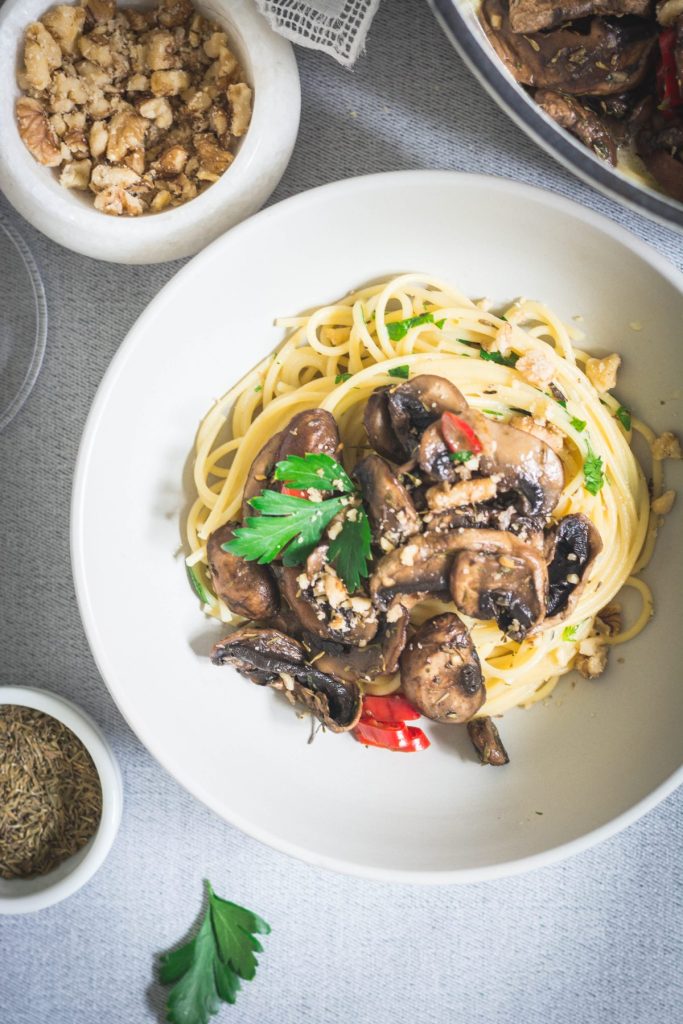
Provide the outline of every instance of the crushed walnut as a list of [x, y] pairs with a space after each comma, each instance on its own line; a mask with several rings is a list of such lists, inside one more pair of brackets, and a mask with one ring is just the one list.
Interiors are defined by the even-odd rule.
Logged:
[[554, 376], [555, 368], [551, 358], [542, 352], [529, 351], [516, 362], [516, 369], [527, 382], [536, 387], [544, 389], [550, 384]]
[[159, 0], [156, 9], [117, 9], [115, 0], [82, 0], [82, 5], [57, 5], [26, 29], [22, 65], [17, 78], [24, 95], [16, 103], [17, 126], [22, 140], [39, 164], [58, 169], [60, 184], [68, 188], [95, 193], [94, 207], [106, 214], [135, 216], [181, 205], [204, 191], [232, 165], [238, 140], [249, 130], [253, 95], [224, 32], [196, 11], [189, 0]]
[[680, 443], [675, 434], [667, 431], [655, 438], [651, 445], [651, 450], [653, 458], [657, 461], [662, 461], [666, 459], [680, 460], [683, 454]]
[[586, 375], [598, 392], [604, 393], [612, 389], [616, 386], [617, 378], [617, 372], [621, 363], [621, 358], [618, 354], [614, 353], [604, 358], [588, 358], [585, 367]]

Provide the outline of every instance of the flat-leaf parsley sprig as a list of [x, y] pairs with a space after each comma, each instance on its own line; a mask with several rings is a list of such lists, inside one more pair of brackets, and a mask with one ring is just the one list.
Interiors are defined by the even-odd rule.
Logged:
[[272, 930], [265, 921], [247, 909], [222, 899], [215, 894], [210, 883], [205, 881], [208, 905], [197, 935], [191, 941], [174, 951], [162, 955], [160, 961], [160, 979], [163, 984], [173, 984], [167, 1003], [167, 1020], [172, 1024], [208, 1024], [209, 1017], [219, 1011], [221, 1001], [233, 1004], [241, 987], [240, 979], [253, 980], [258, 962], [254, 954], [264, 950], [254, 934], [268, 934]]
[[[335, 517], [344, 511], [341, 530], [330, 544], [328, 557], [351, 594], [359, 588], [362, 579], [368, 576], [371, 538], [367, 515], [360, 502], [358, 491], [341, 464], [327, 455], [307, 453], [303, 456], [291, 456], [277, 464], [274, 477], [289, 488], [310, 493], [308, 498], [265, 489], [248, 503], [261, 515], [247, 518], [245, 526], [236, 528], [234, 539], [222, 545], [223, 549], [247, 560], [267, 564], [281, 556], [284, 566], [301, 565], [323, 537], [324, 532]], [[322, 499], [323, 492], [337, 496]]]

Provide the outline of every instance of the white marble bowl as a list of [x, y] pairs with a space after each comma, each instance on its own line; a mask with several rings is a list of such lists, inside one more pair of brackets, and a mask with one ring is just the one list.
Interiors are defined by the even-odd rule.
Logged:
[[[195, 6], [210, 19], [224, 26], [254, 90], [253, 120], [230, 169], [202, 195], [178, 208], [136, 218], [107, 216], [94, 209], [91, 194], [63, 188], [58, 181], [58, 173], [37, 163], [20, 140], [13, 111], [20, 92], [15, 79], [25, 27], [54, 5], [47, 0], [6, 0], [0, 13], [0, 189], [28, 222], [58, 243], [90, 257], [120, 263], [142, 264], [168, 261], [192, 255], [263, 205], [284, 173], [297, 137], [300, 112], [300, 83], [292, 46], [273, 32], [250, 0], [196, 0]], [[120, 6], [149, 6], [149, 2], [122, 0]]]
[[97, 831], [85, 846], [46, 874], [26, 879], [0, 879], [0, 915], [27, 913], [45, 908], [59, 902], [74, 893], [89, 881], [105, 860], [113, 845], [120, 824], [123, 800], [123, 789], [121, 775], [113, 753], [101, 730], [89, 716], [65, 698], [45, 690], [15, 686], [0, 686], [0, 705], [18, 705], [36, 709], [62, 722], [78, 737], [89, 752], [98, 774], [102, 791], [102, 814]]

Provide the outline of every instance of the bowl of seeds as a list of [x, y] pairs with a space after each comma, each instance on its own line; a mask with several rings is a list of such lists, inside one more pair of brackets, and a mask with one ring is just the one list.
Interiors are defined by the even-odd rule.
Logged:
[[63, 697], [38, 689], [0, 686], [0, 914], [18, 914], [38, 910], [61, 901], [84, 885], [98, 870], [111, 849], [120, 823], [123, 795], [121, 775], [110, 746], [97, 725], [85, 713]]

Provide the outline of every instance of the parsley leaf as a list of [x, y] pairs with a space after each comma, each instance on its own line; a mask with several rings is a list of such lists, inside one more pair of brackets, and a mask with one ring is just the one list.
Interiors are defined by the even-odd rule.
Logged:
[[452, 462], [463, 463], [467, 462], [471, 458], [473, 457], [473, 452], [469, 450], [458, 450], [460, 451], [449, 452], [449, 458]]
[[492, 409], [482, 409], [483, 413], [495, 416], [502, 416], [505, 414], [501, 411]]
[[584, 487], [592, 495], [597, 495], [604, 485], [605, 478], [602, 458], [596, 455], [588, 444], [588, 453], [583, 465], [584, 479]]
[[404, 338], [410, 329], [416, 326], [429, 323], [434, 323], [434, 318], [432, 312], [428, 312], [402, 320], [386, 324], [387, 331], [390, 339], [393, 341], [399, 341]]
[[351, 378], [352, 374], [348, 372], [344, 372], [335, 376], [335, 385], [338, 385], [347, 381]]
[[562, 634], [562, 640], [568, 642], [573, 640], [578, 630], [578, 624], [575, 625], [564, 627]]
[[254, 386], [254, 392], [257, 393], [258, 393], [263, 390], [263, 386], [261, 384]]
[[218, 897], [207, 880], [208, 906], [196, 937], [177, 950], [162, 955], [160, 961], [160, 979], [162, 984], [173, 984], [167, 1003], [167, 1020], [172, 1024], [208, 1024], [209, 1017], [219, 1011], [221, 1000], [233, 1004], [241, 987], [240, 979], [253, 980], [257, 964], [254, 952], [262, 952], [262, 948], [253, 933], [268, 934], [271, 929], [266, 922], [248, 910]]
[[514, 368], [519, 358], [518, 354], [514, 353], [507, 357], [503, 356], [500, 352], [494, 351], [487, 351], [484, 349], [480, 349], [479, 355], [482, 360], [494, 362], [501, 365]]
[[371, 533], [367, 515], [362, 509], [358, 509], [356, 520], [345, 519], [341, 531], [330, 543], [328, 554], [329, 560], [334, 566], [339, 576], [343, 579], [349, 593], [354, 593], [359, 587], [362, 579], [369, 575], [368, 563], [371, 556]]
[[444, 318], [437, 321], [435, 321], [435, 325], [438, 329], [442, 330], [446, 322], [446, 318]]
[[207, 604], [215, 603], [215, 599], [208, 588], [200, 568], [197, 566], [190, 566], [186, 565], [186, 573], [191, 586], [196, 595], [202, 603]]
[[575, 417], [571, 417], [570, 423], [573, 428], [578, 432], [582, 432], [585, 430], [587, 423]]
[[352, 493], [355, 489], [354, 485], [341, 464], [326, 454], [317, 454], [307, 453], [303, 456], [289, 456], [282, 461], [277, 463], [274, 475], [275, 479], [283, 482], [287, 485], [299, 489], [316, 488], [322, 491], [331, 491], [345, 493]]
[[388, 375], [395, 378], [398, 378], [407, 380], [409, 377], [409, 366], [406, 364], [405, 364], [392, 368], [387, 371]]
[[236, 528], [234, 539], [222, 545], [222, 549], [250, 561], [257, 561], [261, 564], [271, 563], [282, 551], [284, 564], [288, 566], [301, 564], [319, 541], [325, 529], [331, 521], [347, 504], [348, 498], [333, 498], [318, 503], [268, 490], [264, 490], [261, 495], [253, 498], [249, 503], [262, 515], [247, 518], [245, 526]]
[[619, 406], [615, 414], [615, 416], [622, 425], [626, 431], [631, 431], [632, 419], [631, 414], [624, 406]]

